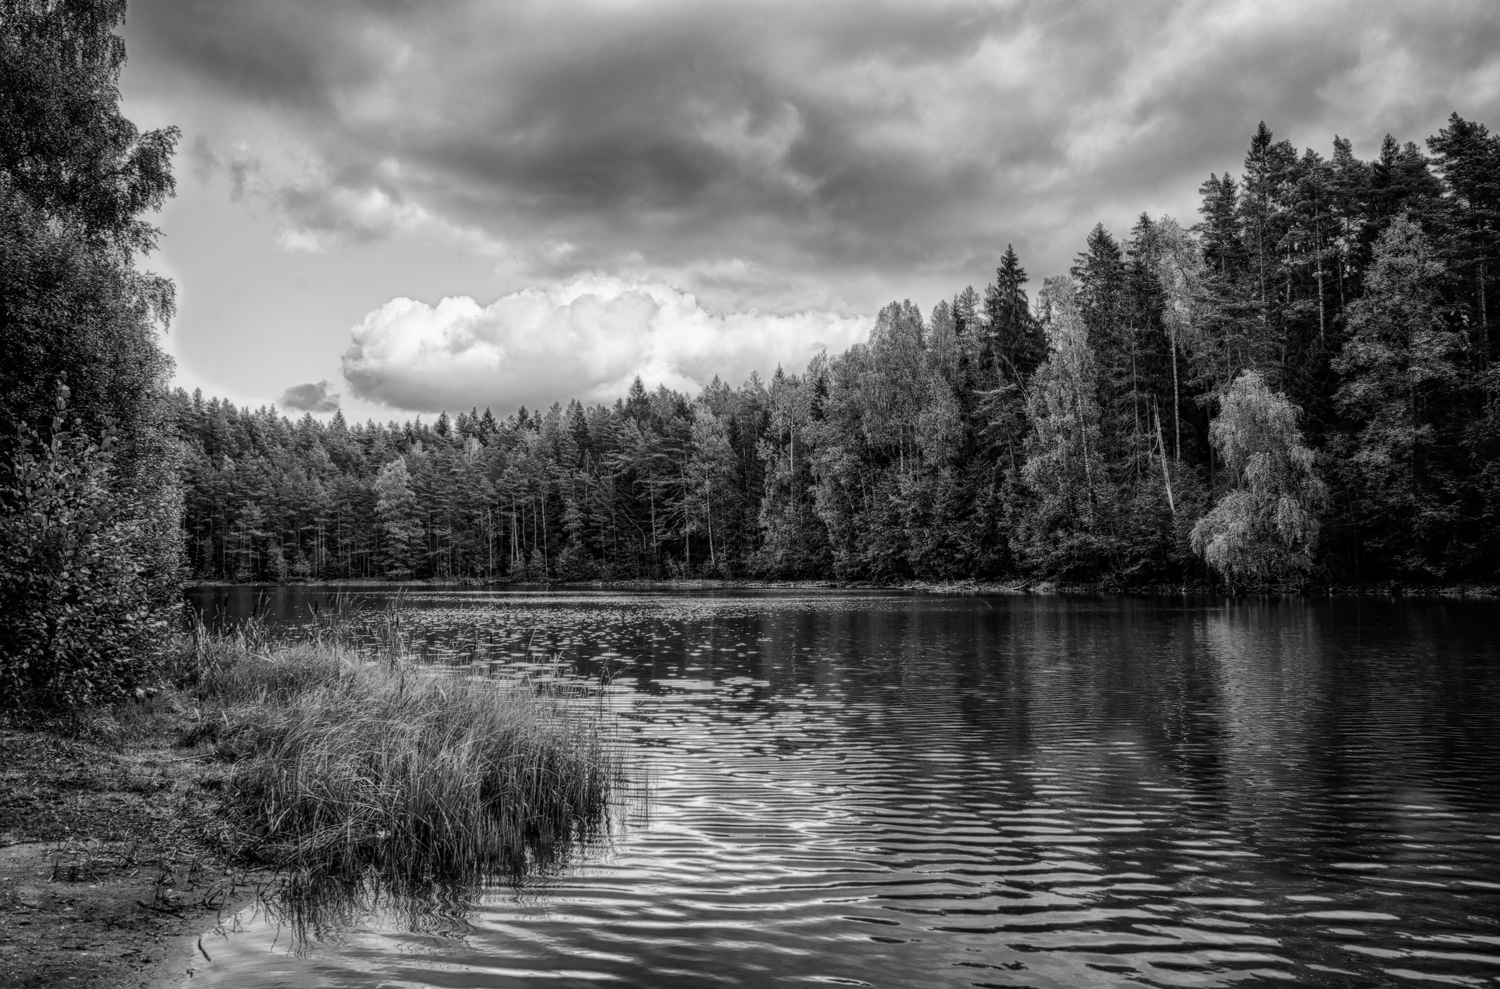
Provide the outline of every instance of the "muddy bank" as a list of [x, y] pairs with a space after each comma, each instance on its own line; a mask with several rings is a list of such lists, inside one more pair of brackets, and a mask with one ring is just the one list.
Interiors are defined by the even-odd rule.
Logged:
[[208, 961], [198, 937], [252, 899], [263, 876], [231, 866], [219, 849], [215, 804], [224, 769], [207, 753], [181, 749], [175, 743], [199, 715], [174, 695], [89, 713], [45, 724], [0, 720], [0, 988], [17, 989], [175, 986]]

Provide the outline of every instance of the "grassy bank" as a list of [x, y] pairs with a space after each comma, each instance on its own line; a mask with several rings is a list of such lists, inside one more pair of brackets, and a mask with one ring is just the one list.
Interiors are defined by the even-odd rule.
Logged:
[[187, 740], [207, 744], [233, 764], [225, 783], [225, 805], [238, 830], [229, 837], [240, 857], [316, 875], [356, 878], [373, 869], [394, 886], [416, 886], [495, 873], [518, 874], [601, 824], [615, 765], [596, 710], [519, 685], [416, 666], [393, 655], [378, 656], [335, 642], [299, 644], [266, 651], [221, 639], [200, 642], [198, 695], [212, 711]]
[[516, 684], [413, 664], [396, 638], [360, 649], [330, 634], [315, 641], [272, 643], [251, 634], [229, 638], [200, 636], [182, 643], [178, 686], [142, 700], [53, 717], [11, 711], [0, 722], [0, 987], [162, 985], [212, 961], [197, 936], [214, 925], [216, 914], [273, 889], [296, 897], [329, 883], [403, 895], [515, 876], [548, 861], [603, 824], [618, 767], [598, 706]]

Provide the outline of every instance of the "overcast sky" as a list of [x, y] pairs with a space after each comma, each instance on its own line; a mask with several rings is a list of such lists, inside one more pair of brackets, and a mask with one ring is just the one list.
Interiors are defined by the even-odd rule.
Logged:
[[498, 414], [566, 399], [612, 400], [635, 374], [693, 392], [716, 371], [732, 383], [860, 341], [883, 303], [909, 297], [925, 310], [969, 284], [982, 288], [1007, 243], [1014, 243], [1034, 282], [1065, 269], [1096, 221], [1123, 235], [1140, 211], [1196, 221], [1197, 188], [1209, 172], [1239, 171], [1255, 123], [1326, 155], [1337, 133], [1369, 159], [1385, 133], [1421, 143], [1454, 112], [1500, 127], [1500, 20], [1494, 0], [1409, 2], [1135, 2], [849, 3], [496, 2], [132, 0], [127, 27], [126, 110], [140, 126], [180, 125], [177, 197], [160, 218], [164, 245], [150, 265], [177, 280], [180, 312], [168, 336], [182, 384], [243, 402], [383, 418], [490, 404]]

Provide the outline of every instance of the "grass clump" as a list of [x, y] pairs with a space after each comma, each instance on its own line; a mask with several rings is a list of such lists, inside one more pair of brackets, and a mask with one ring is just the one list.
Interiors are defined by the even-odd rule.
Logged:
[[397, 892], [440, 882], [469, 882], [494, 873], [521, 874], [603, 823], [616, 764], [598, 710], [537, 692], [533, 688], [414, 666], [392, 655], [376, 662], [357, 650], [325, 641], [254, 650], [246, 643], [221, 640], [199, 645], [201, 698], [219, 709], [206, 715], [193, 740], [211, 740], [233, 764], [224, 789], [241, 827], [240, 850], [256, 859], [318, 877], [358, 880], [374, 871]]

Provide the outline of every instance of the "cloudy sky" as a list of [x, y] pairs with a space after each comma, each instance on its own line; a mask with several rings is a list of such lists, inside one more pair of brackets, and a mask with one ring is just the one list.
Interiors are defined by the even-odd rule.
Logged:
[[1372, 158], [1384, 133], [1422, 142], [1453, 112], [1500, 127], [1500, 20], [1493, 0], [1014, 2], [497, 2], [132, 0], [127, 27], [126, 111], [142, 126], [180, 125], [177, 197], [161, 217], [163, 248], [150, 265], [177, 280], [180, 313], [168, 337], [182, 384], [250, 404], [378, 417], [491, 404], [497, 413], [568, 399], [612, 400], [634, 375], [692, 391], [717, 372], [733, 383], [862, 339], [881, 304], [906, 297], [924, 307], [989, 278], [1006, 243], [1014, 243], [1035, 282], [1065, 269], [1095, 221], [1122, 234], [1141, 211], [1194, 221], [1198, 186], [1210, 171], [1239, 170], [1255, 123], [1326, 154], [1336, 133]]

